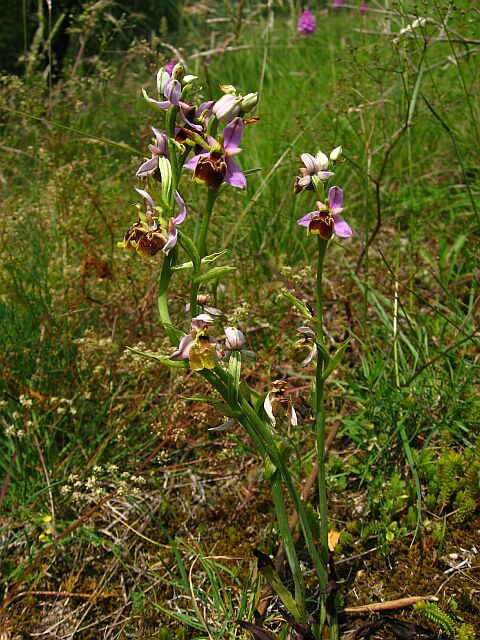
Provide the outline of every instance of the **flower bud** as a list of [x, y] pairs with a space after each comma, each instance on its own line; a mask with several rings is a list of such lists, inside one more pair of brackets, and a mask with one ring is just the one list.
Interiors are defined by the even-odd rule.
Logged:
[[172, 70], [171, 77], [181, 82], [183, 79], [185, 74], [185, 70], [184, 66], [180, 63], [177, 63], [173, 68]]
[[198, 76], [197, 76], [189, 74], [187, 75], [185, 75], [182, 81], [183, 86], [184, 85], [195, 82], [198, 78]]
[[329, 157], [332, 162], [333, 162], [337, 161], [342, 154], [342, 148], [343, 147], [339, 146], [334, 149], [333, 149]]
[[245, 342], [245, 338], [243, 333], [239, 330], [233, 327], [225, 327], [226, 343], [226, 347], [228, 351], [241, 350]]
[[233, 94], [235, 95], [237, 91], [234, 85], [221, 84], [219, 87], [223, 94]]
[[230, 121], [240, 113], [242, 98], [231, 94], [224, 94], [214, 105], [212, 110], [214, 114], [219, 120]]
[[241, 108], [243, 112], [247, 113], [253, 109], [257, 105], [258, 101], [258, 92], [250, 93], [243, 97], [241, 104]]
[[166, 69], [163, 67], [159, 69], [156, 77], [157, 83], [157, 89], [159, 96], [163, 96], [165, 88], [167, 83], [170, 79], [170, 75]]

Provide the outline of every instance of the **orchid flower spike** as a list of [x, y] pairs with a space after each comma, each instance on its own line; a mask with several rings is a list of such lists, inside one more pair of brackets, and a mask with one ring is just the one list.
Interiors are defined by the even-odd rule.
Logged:
[[264, 409], [270, 420], [271, 425], [274, 427], [276, 423], [276, 418], [280, 416], [287, 417], [292, 426], [297, 426], [298, 422], [295, 410], [293, 406], [291, 396], [286, 393], [287, 383], [284, 381], [280, 380], [273, 382], [271, 391], [267, 395], [264, 402]]
[[203, 369], [213, 369], [221, 358], [223, 357], [223, 353], [219, 343], [209, 335], [209, 326], [214, 320], [210, 315], [204, 313], [192, 319], [190, 333], [182, 338], [177, 350], [171, 355], [170, 359], [174, 361], [188, 360], [192, 371], [199, 371]]
[[308, 235], [318, 235], [325, 240], [329, 240], [334, 234], [340, 237], [348, 237], [353, 233], [350, 227], [341, 215], [343, 209], [342, 205], [343, 201], [343, 192], [341, 188], [335, 186], [330, 188], [327, 204], [317, 201], [317, 210], [308, 213], [304, 216], [297, 220], [297, 224], [308, 229]]
[[224, 181], [234, 187], [245, 189], [247, 180], [233, 157], [241, 152], [239, 144], [243, 134], [244, 125], [241, 117], [236, 117], [223, 129], [223, 144], [209, 136], [208, 142], [210, 146], [210, 151], [204, 151], [192, 157], [183, 167], [194, 171], [194, 180], [205, 185], [211, 189], [218, 189]]

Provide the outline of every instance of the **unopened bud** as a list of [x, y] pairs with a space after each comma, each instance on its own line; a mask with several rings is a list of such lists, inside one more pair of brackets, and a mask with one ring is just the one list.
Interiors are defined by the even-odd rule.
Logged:
[[250, 111], [257, 105], [258, 101], [258, 92], [254, 92], [256, 93], [250, 93], [243, 97], [241, 104], [241, 108], [243, 112], [248, 113]]
[[245, 342], [245, 338], [242, 332], [236, 328], [232, 327], [225, 327], [226, 342], [226, 346], [229, 351], [241, 350]]
[[172, 77], [181, 82], [183, 79], [185, 74], [185, 70], [184, 66], [180, 63], [178, 63], [173, 67], [172, 71], [171, 76]]
[[334, 162], [338, 160], [338, 159], [342, 154], [342, 148], [343, 147], [339, 146], [334, 149], [331, 152], [329, 157], [332, 162]]
[[214, 105], [212, 110], [214, 114], [219, 120], [230, 121], [239, 114], [241, 107], [241, 98], [232, 94], [224, 94]]
[[162, 96], [165, 88], [166, 84], [170, 78], [170, 74], [168, 73], [164, 67], [163, 67], [158, 70], [156, 81], [157, 79], [157, 89], [159, 96]]
[[223, 84], [219, 85], [219, 87], [223, 94], [236, 94], [237, 92], [235, 86], [226, 84]]

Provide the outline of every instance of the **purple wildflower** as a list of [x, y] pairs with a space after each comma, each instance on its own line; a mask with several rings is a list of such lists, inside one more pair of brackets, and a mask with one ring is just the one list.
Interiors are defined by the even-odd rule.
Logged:
[[334, 0], [332, 5], [333, 9], [339, 9], [343, 7], [343, 0]]
[[329, 193], [328, 204], [317, 201], [317, 210], [308, 213], [297, 221], [298, 225], [308, 228], [308, 235], [318, 234], [322, 239], [329, 240], [334, 234], [340, 237], [348, 237], [353, 233], [350, 227], [345, 221], [341, 215], [343, 209], [342, 205], [343, 199], [343, 192], [341, 188], [335, 186], [330, 188]]
[[304, 35], [312, 35], [316, 33], [316, 19], [312, 12], [307, 8], [303, 12], [300, 16], [297, 25], [297, 32]]
[[367, 13], [368, 9], [368, 4], [366, 1], [362, 1], [360, 4], [360, 11], [365, 14]]
[[204, 183], [209, 189], [218, 189], [223, 181], [234, 187], [245, 189], [246, 185], [246, 179], [240, 168], [233, 158], [242, 151], [238, 146], [243, 134], [244, 125], [241, 117], [236, 117], [223, 129], [223, 145], [209, 136], [210, 151], [204, 151], [192, 157], [183, 167], [194, 171], [194, 178], [197, 182]]

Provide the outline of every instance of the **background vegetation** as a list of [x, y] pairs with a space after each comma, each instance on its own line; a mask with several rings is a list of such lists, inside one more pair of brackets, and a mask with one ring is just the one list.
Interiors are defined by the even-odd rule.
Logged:
[[[332, 514], [342, 538], [336, 553], [347, 606], [404, 595], [435, 593], [451, 616], [479, 625], [478, 551], [480, 463], [477, 331], [479, 197], [478, 10], [468, 2], [371, 2], [366, 14], [355, 5], [316, 9], [318, 33], [308, 38], [296, 33], [297, 3], [207, 2], [58, 4], [16, 3], [0, 33], [1, 175], [0, 362], [2, 374], [0, 470], [0, 563], [4, 601], [0, 628], [13, 637], [220, 637], [244, 634], [233, 621], [249, 617], [261, 590], [251, 562], [255, 547], [274, 554], [278, 542], [266, 490], [248, 441], [240, 431], [213, 434], [206, 429], [223, 421], [204, 401], [205, 388], [195, 376], [182, 377], [126, 352], [127, 345], [167, 350], [156, 309], [157, 266], [116, 249], [135, 211], [134, 173], [146, 150], [156, 118], [141, 98], [140, 88], [153, 89], [157, 68], [174, 57], [202, 79], [206, 97], [219, 97], [218, 83], [232, 83], [245, 93], [260, 90], [259, 122], [246, 127], [241, 158], [248, 175], [248, 191], [223, 194], [211, 246], [229, 247], [237, 274], [211, 290], [212, 301], [245, 332], [258, 357], [248, 377], [261, 393], [275, 377], [287, 379], [303, 422], [295, 434], [299, 481], [310, 473], [312, 446], [308, 400], [311, 371], [299, 371], [288, 355], [300, 319], [280, 293], [285, 286], [307, 302], [313, 300], [312, 246], [294, 220], [307, 211], [291, 191], [301, 153], [343, 145], [345, 162], [337, 169], [354, 237], [328, 251], [326, 329], [332, 349], [350, 333], [353, 345], [340, 372], [328, 383], [327, 410], [334, 439], [328, 464]], [[188, 225], [197, 225], [203, 195], [193, 184], [187, 196]], [[183, 315], [185, 303], [180, 276], [173, 306]]]

